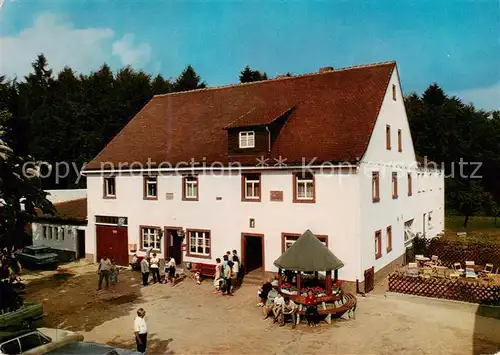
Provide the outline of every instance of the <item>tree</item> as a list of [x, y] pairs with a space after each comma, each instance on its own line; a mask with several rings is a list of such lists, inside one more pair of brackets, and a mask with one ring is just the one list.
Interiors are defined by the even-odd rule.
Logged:
[[201, 78], [197, 74], [192, 66], [188, 65], [186, 68], [179, 76], [176, 80], [173, 86], [173, 91], [177, 92], [197, 89], [204, 88], [207, 86], [205, 82], [201, 81]]
[[153, 95], [166, 94], [172, 91], [172, 85], [169, 81], [164, 79], [159, 73], [153, 80], [151, 84], [151, 87]]
[[247, 64], [242, 71], [240, 73], [239, 79], [241, 83], [260, 81], [264, 80], [268, 80], [267, 74], [265, 72], [261, 72], [257, 70], [252, 70]]
[[[13, 265], [12, 251], [29, 243], [30, 237], [26, 231], [26, 227], [35, 219], [38, 210], [47, 213], [53, 213], [54, 209], [51, 203], [46, 198], [47, 193], [41, 189], [40, 179], [37, 175], [37, 166], [34, 162], [30, 167], [25, 166], [31, 159], [30, 157], [24, 158], [16, 155], [14, 151], [9, 147], [6, 138], [6, 127], [11, 117], [11, 113], [3, 109], [0, 113], [0, 280], [10, 276], [9, 268]], [[13, 298], [8, 296], [8, 300], [0, 299], [0, 310], [13, 307]], [[2, 294], [12, 294], [10, 284], [2, 282]]]

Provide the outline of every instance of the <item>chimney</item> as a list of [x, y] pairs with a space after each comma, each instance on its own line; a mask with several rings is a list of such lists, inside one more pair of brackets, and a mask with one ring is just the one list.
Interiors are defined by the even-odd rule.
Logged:
[[328, 66], [326, 67], [322, 67], [319, 69], [319, 73], [323, 73], [331, 71], [335, 70], [334, 69], [332, 66]]

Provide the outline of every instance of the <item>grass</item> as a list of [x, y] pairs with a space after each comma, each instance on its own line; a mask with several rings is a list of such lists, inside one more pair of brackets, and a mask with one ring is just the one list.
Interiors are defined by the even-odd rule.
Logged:
[[[489, 244], [491, 243], [500, 245], [500, 218], [498, 218], [496, 225], [494, 217], [470, 217], [468, 223], [467, 228], [462, 228], [464, 217], [462, 216], [447, 216], [445, 219], [445, 227], [446, 225], [445, 236], [446, 240], [450, 241], [454, 241], [467, 244], [468, 243], [481, 243]], [[456, 232], [467, 232], [467, 236], [457, 236]]]
[[446, 229], [457, 231], [471, 231], [481, 229], [496, 229], [500, 234], [500, 218], [497, 219], [497, 222], [495, 226], [495, 217], [484, 217], [478, 216], [470, 217], [468, 223], [467, 228], [463, 228], [464, 216], [446, 216], [445, 221]]

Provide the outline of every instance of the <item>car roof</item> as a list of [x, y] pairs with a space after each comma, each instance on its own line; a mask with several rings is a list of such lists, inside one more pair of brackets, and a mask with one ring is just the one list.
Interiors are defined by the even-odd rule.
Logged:
[[3, 343], [8, 341], [22, 336], [30, 333], [37, 332], [36, 330], [20, 330], [18, 331], [0, 331], [0, 343]]
[[72, 343], [62, 347], [46, 353], [46, 354], [57, 355], [85, 355], [89, 354], [96, 355], [127, 355], [140, 354], [132, 350], [120, 349], [112, 347], [107, 345], [90, 342], [79, 342], [75, 343]]

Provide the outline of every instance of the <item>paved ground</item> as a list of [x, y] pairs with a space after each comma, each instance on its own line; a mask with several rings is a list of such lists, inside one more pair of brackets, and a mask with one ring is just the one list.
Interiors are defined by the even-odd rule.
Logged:
[[95, 266], [62, 269], [55, 273], [46, 273], [26, 278], [31, 280], [27, 290], [28, 298], [43, 302], [48, 326], [65, 328], [83, 332], [86, 340], [119, 345], [123, 347], [134, 347], [132, 327], [135, 310], [140, 307], [146, 308], [150, 339], [149, 354], [402, 354], [492, 354], [500, 349], [500, 321], [475, 315], [456, 307], [446, 307], [425, 302], [421, 303], [386, 297], [379, 293], [358, 299], [358, 307], [355, 319], [347, 321], [338, 320], [329, 326], [325, 324], [317, 328], [302, 326], [293, 331], [289, 325], [281, 329], [262, 319], [261, 308], [256, 307], [256, 286], [251, 285], [243, 286], [232, 298], [214, 295], [208, 282], [197, 287], [192, 280], [187, 280], [174, 287], [163, 285], [153, 285], [143, 288], [139, 285], [141, 275], [127, 271], [121, 272], [119, 284], [110, 290], [97, 292]]

